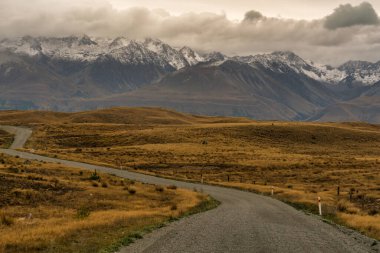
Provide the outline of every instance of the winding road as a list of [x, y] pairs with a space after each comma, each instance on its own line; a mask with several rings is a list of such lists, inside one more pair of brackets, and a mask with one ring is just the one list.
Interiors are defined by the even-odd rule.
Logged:
[[154, 253], [165, 252], [259, 252], [319, 252], [328, 253], [351, 252], [355, 253], [366, 252], [380, 252], [380, 243], [349, 229], [323, 222], [320, 218], [313, 215], [308, 215], [272, 198], [238, 190], [206, 185], [197, 184], [165, 179], [131, 172], [77, 162], [52, 158], [15, 150], [23, 146], [32, 133], [29, 129], [7, 126], [0, 126], [0, 128], [9, 132], [15, 134], [15, 141], [10, 149], [0, 149], [1, 153], [24, 158], [62, 164], [83, 169], [95, 170], [147, 183], [165, 185], [174, 184], [181, 188], [197, 189], [209, 194], [222, 203], [218, 208], [188, 217], [172, 223], [147, 235], [142, 239], [121, 250], [122, 253], [131, 252], [150, 252]]

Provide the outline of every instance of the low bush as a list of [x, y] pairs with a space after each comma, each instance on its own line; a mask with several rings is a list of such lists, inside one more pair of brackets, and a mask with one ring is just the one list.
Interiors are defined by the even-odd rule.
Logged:
[[337, 211], [342, 212], [346, 212], [347, 210], [347, 205], [345, 203], [341, 202], [340, 201], [337, 205]]
[[128, 189], [128, 192], [133, 195], [134, 194], [136, 193], [136, 189], [132, 188]]
[[368, 212], [368, 215], [373, 216], [377, 215], [379, 212], [379, 211], [374, 208], [372, 210], [371, 208]]
[[176, 190], [177, 188], [178, 187], [174, 185], [171, 185], [167, 186], [167, 189], [172, 190]]
[[14, 222], [13, 218], [10, 217], [4, 214], [0, 214], [0, 225], [9, 226], [13, 225], [14, 223]]
[[91, 174], [90, 179], [91, 180], [100, 180], [100, 176], [98, 175], [96, 170]]
[[79, 207], [81, 208], [77, 209], [77, 213], [76, 216], [78, 219], [82, 219], [87, 218], [90, 214], [91, 212], [89, 208], [87, 207]]
[[156, 185], [155, 190], [159, 192], [163, 192], [164, 190], [165, 189], [161, 186], [157, 186]]

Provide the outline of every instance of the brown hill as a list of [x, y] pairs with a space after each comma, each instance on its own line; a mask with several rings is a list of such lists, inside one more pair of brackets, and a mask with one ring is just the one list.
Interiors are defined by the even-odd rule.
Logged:
[[251, 120], [243, 118], [211, 117], [186, 114], [160, 108], [150, 108], [146, 107], [142, 108], [132, 108], [125, 107], [121, 108], [116, 108], [70, 113], [65, 113], [45, 111], [0, 111], [0, 124], [5, 125], [24, 125], [47, 124], [78, 123], [97, 123], [120, 124], [135, 124], [158, 125], [173, 124], [171, 125], [182, 124], [209, 123], [238, 123], [251, 122]]

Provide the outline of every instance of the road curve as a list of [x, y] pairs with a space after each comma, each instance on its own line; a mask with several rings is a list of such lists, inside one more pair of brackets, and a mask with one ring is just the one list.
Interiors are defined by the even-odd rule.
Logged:
[[30, 129], [0, 126], [0, 128], [16, 134], [15, 142], [11, 149], [0, 149], [1, 153], [23, 158], [63, 164], [69, 166], [83, 169], [96, 170], [139, 181], [148, 183], [165, 185], [174, 184], [179, 187], [202, 190], [223, 203], [217, 208], [207, 212], [194, 215], [176, 222], [145, 236], [144, 238], [121, 250], [122, 253], [131, 252], [150, 252], [154, 253], [161, 252], [231, 252], [321, 252], [328, 253], [351, 252], [355, 253], [366, 252], [380, 252], [380, 243], [351, 230], [338, 226], [327, 224], [317, 217], [305, 214], [281, 202], [271, 198], [247, 192], [219, 187], [176, 181], [120, 170], [77, 162], [52, 158], [14, 150], [14, 148], [21, 148], [31, 133]]

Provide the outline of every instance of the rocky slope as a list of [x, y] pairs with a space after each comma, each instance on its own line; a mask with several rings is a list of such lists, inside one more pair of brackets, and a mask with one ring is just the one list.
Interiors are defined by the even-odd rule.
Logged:
[[[375, 90], [376, 85], [380, 80], [380, 63], [358, 62], [351, 61], [337, 68], [305, 60], [291, 52], [276, 52], [269, 54], [230, 57], [218, 52], [201, 54], [188, 47], [175, 48], [157, 39], [133, 40], [124, 37], [114, 38], [94, 38], [84, 35], [59, 38], [35, 37], [28, 36], [14, 39], [5, 39], [0, 42], [0, 109], [44, 109], [66, 111], [125, 105], [143, 105], [171, 107], [185, 112], [219, 115], [247, 116], [260, 119], [305, 120], [322, 120], [326, 119], [349, 120], [377, 118], [380, 113], [376, 106], [380, 97]], [[346, 109], [348, 115], [365, 114], [363, 117], [336, 116], [342, 104], [351, 104], [350, 108], [362, 106], [365, 100], [367, 110]], [[371, 117], [366, 115], [366, 111], [371, 111]], [[329, 108], [335, 108], [331, 114]]]

